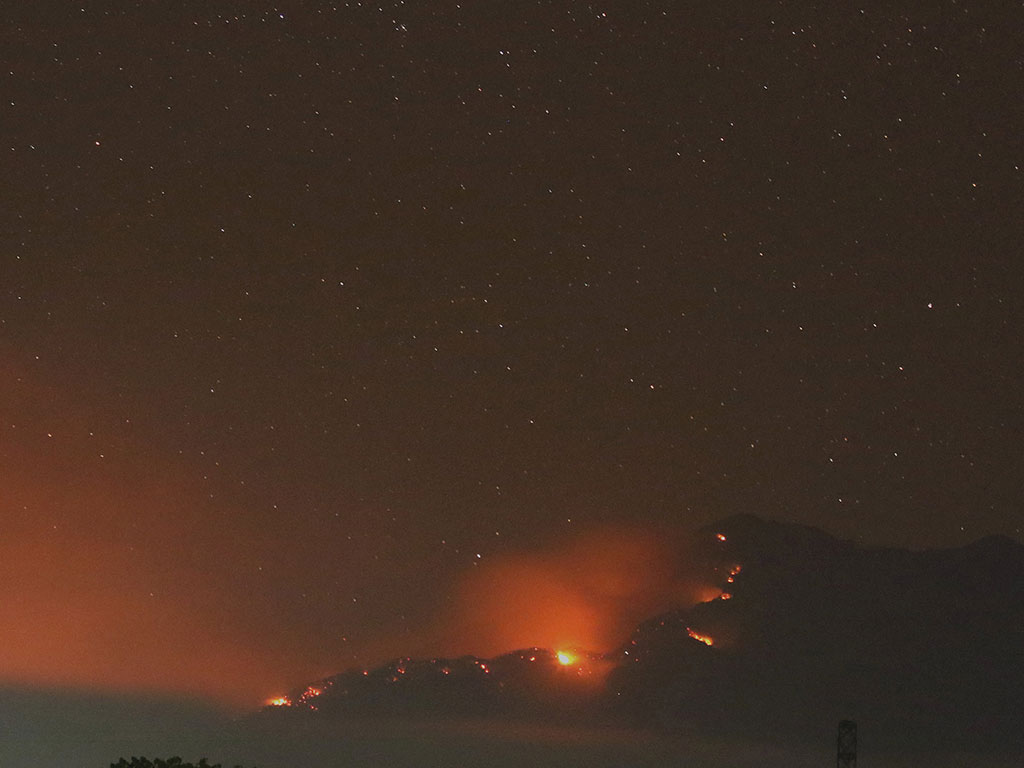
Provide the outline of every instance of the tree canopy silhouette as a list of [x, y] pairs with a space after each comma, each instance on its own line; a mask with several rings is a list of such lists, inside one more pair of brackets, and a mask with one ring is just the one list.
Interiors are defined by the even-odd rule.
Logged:
[[[130, 761], [122, 757], [117, 763], [111, 763], [110, 768], [223, 768], [220, 764], [210, 764], [205, 757], [201, 758], [198, 763], [183, 762], [182, 758], [175, 756], [165, 759], [157, 758], [150, 760], [144, 757], [137, 757], [133, 756]], [[237, 765], [233, 768], [243, 768]]]

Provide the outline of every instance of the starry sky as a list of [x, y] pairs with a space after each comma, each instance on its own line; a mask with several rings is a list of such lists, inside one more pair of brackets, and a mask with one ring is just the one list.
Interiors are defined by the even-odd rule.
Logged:
[[496, 607], [528, 613], [536, 642], [606, 643], [657, 605], [695, 593], [676, 567], [684, 533], [739, 511], [812, 525], [871, 546], [952, 547], [995, 532], [1020, 538], [1022, 486], [1021, 304], [1022, 74], [1020, 3], [949, 0], [908, 4], [608, 2], [99, 2], [21, 3], [0, 10], [0, 138], [4, 189], [0, 217], [0, 678], [18, 684], [186, 692], [244, 707], [281, 688], [400, 654], [493, 653], [534, 640], [493, 630]]

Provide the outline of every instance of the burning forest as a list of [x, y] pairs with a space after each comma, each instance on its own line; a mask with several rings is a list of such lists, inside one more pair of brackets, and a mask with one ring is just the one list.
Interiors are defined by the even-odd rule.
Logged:
[[[810, 528], [780, 525], [741, 515], [700, 534], [706, 545], [697, 550], [706, 578], [699, 592], [701, 599], [641, 621], [625, 642], [610, 650], [531, 646], [487, 657], [468, 655], [425, 659], [401, 658], [378, 667], [349, 670], [268, 700], [261, 716], [357, 718], [378, 715], [515, 718], [534, 721], [655, 727], [671, 731], [680, 727], [713, 726], [726, 732], [793, 725], [826, 714], [867, 712], [860, 719], [903, 717], [922, 724], [939, 691], [956, 690], [949, 712], [978, 711], [969, 723], [931, 717], [926, 734], [955, 742], [967, 730], [982, 730], [1003, 745], [1021, 740], [1012, 715], [1021, 703], [1018, 687], [1009, 683], [1023, 675], [1019, 653], [1024, 604], [1019, 588], [1000, 591], [1000, 585], [1024, 583], [1024, 548], [1013, 542], [986, 540], [962, 549], [926, 553], [861, 549]], [[967, 628], [984, 624], [1002, 627], [978, 637]], [[947, 610], [955, 605], [964, 621], [951, 622]], [[1000, 675], [985, 673], [995, 658]], [[836, 632], [844, 619], [850, 631]]]

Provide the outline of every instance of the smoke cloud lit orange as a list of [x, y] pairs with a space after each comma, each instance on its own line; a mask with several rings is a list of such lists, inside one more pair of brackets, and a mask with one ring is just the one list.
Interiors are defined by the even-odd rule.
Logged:
[[0, 497], [0, 601], [3, 617], [0, 641], [0, 684], [63, 686], [118, 691], [158, 691], [199, 695], [240, 706], [256, 705], [272, 693], [358, 665], [367, 667], [398, 655], [499, 654], [511, 649], [538, 645], [569, 651], [609, 649], [626, 638], [636, 623], [654, 612], [701, 600], [700, 581], [687, 572], [686, 552], [660, 532], [612, 526], [590, 531], [542, 550], [488, 556], [456, 580], [451, 605], [441, 607], [439, 591], [418, 591], [406, 551], [374, 546], [359, 513], [338, 519], [338, 535], [328, 540], [314, 535], [321, 523], [298, 505], [288, 514], [263, 512], [270, 504], [253, 491], [223, 492], [240, 484], [202, 453], [189, 460], [159, 444], [156, 421], [110, 417], [103, 402], [92, 403], [5, 365], [0, 352], [0, 420], [4, 426], [3, 493]]
[[443, 632], [444, 651], [449, 654], [474, 653], [487, 656], [522, 647], [578, 648], [599, 651], [609, 650], [627, 637], [637, 623], [657, 611], [698, 603], [706, 590], [689, 564], [679, 536], [669, 537], [650, 531], [614, 526], [591, 530], [552, 549], [495, 556], [465, 575], [457, 586], [455, 606]]
[[56, 686], [107, 691], [151, 691], [203, 696], [238, 707], [256, 704], [269, 686], [281, 686], [309, 673], [311, 653], [287, 633], [287, 620], [270, 621], [269, 598], [240, 601], [238, 584], [257, 562], [269, 562], [275, 545], [220, 522], [231, 519], [198, 494], [185, 466], [156, 456], [142, 441], [134, 442], [130, 428], [112, 438], [95, 427], [109, 421], [72, 397], [0, 364], [0, 423], [4, 423], [3, 480], [0, 509], [0, 685]]

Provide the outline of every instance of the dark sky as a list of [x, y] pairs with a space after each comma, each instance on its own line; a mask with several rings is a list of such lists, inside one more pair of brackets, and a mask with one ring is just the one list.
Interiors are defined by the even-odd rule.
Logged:
[[470, 637], [472, 604], [523, 605], [542, 642], [604, 643], [658, 602], [690, 595], [666, 541], [736, 511], [805, 523], [872, 545], [955, 546], [994, 532], [1020, 537], [1024, 414], [1021, 386], [1022, 24], [1020, 3], [968, 1], [854, 5], [810, 2], [405, 2], [16, 3], [0, 12], [2, 199], [0, 210], [0, 606], [0, 674], [7, 682], [192, 692], [243, 705], [324, 674], [406, 653], [497, 652], [521, 636]]

